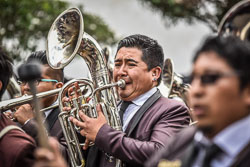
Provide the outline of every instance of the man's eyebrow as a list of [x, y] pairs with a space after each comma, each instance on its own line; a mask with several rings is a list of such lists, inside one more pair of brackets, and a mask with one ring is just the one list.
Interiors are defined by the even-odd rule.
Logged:
[[133, 59], [125, 59], [126, 62], [130, 62], [139, 63]]
[[[131, 62], [138, 63], [136, 60], [132, 59], [125, 59], [126, 62]], [[117, 59], [113, 62], [122, 62], [122, 60], [121, 59]]]
[[120, 59], [115, 59], [114, 63], [115, 62], [122, 62], [122, 60]]

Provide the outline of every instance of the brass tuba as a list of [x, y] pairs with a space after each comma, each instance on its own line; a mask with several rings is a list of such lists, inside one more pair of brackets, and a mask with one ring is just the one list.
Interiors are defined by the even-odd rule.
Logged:
[[[92, 81], [87, 79], [82, 79], [72, 80], [65, 84], [59, 94], [59, 105], [61, 112], [59, 115], [59, 120], [63, 129], [64, 134], [69, 150], [72, 166], [84, 166], [84, 159], [81, 152], [81, 147], [75, 132], [76, 128], [74, 127], [73, 123], [69, 121], [69, 117], [71, 116], [79, 119], [78, 110], [83, 110], [88, 116], [97, 117], [96, 104], [101, 104], [103, 111], [103, 113], [109, 125], [116, 130], [122, 130], [120, 118], [117, 111], [117, 105], [115, 100], [113, 87], [117, 86], [124, 87], [125, 85], [125, 81], [121, 80], [116, 83], [112, 84], [108, 73], [107, 64], [101, 48], [94, 38], [84, 32], [83, 19], [82, 15], [79, 9], [75, 8], [70, 8], [59, 15], [52, 25], [48, 34], [47, 43], [47, 58], [50, 66], [55, 69], [59, 69], [65, 67], [77, 54], [84, 59], [90, 71]], [[72, 109], [68, 112], [62, 110], [65, 105], [62, 101], [62, 98], [66, 96], [68, 88], [75, 86], [75, 81], [82, 87], [86, 87], [78, 92], [78, 98], [72, 99], [71, 105]], [[88, 102], [92, 102], [92, 105]]]
[[237, 37], [241, 39], [242, 40], [250, 41], [250, 0], [243, 0], [245, 1], [241, 1], [234, 5], [225, 15], [221, 21], [218, 28], [218, 35], [229, 36], [227, 35], [232, 35]]

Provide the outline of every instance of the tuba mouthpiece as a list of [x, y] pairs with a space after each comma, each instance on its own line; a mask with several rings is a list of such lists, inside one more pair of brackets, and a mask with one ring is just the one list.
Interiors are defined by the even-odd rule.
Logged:
[[121, 88], [125, 88], [126, 84], [126, 82], [122, 79], [120, 79], [117, 83], [117, 85]]

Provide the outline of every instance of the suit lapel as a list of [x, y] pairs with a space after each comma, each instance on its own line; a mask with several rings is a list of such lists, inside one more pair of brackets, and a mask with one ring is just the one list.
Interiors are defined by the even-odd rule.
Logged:
[[193, 162], [198, 153], [198, 149], [195, 145], [194, 142], [191, 142], [185, 151], [184, 155], [183, 156], [182, 155], [180, 159], [182, 163], [181, 164], [182, 167], [184, 167], [191, 166], [191, 165]]
[[53, 109], [46, 119], [45, 121], [47, 125], [46, 128], [47, 126], [47, 131], [50, 132], [53, 126], [58, 118], [59, 113], [60, 111], [58, 107], [54, 109]]
[[250, 153], [250, 141], [245, 148], [240, 152], [236, 158], [236, 159], [233, 164], [232, 167], [247, 166], [249, 166], [250, 164], [250, 159], [249, 161]]
[[146, 101], [142, 106], [136, 113], [132, 119], [129, 124], [130, 126], [127, 127], [126, 132], [128, 135], [129, 137], [141, 119], [144, 114], [158, 99], [162, 96], [159, 90], [157, 90], [151, 97], [146, 100]]

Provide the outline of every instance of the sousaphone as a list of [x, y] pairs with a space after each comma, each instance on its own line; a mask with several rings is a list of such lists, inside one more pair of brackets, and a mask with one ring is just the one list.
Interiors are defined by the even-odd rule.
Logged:
[[250, 41], [250, 0], [243, 0], [245, 1], [241, 1], [233, 6], [225, 15], [221, 21], [218, 28], [218, 35], [227, 36], [231, 35], [239, 38], [242, 40]]

